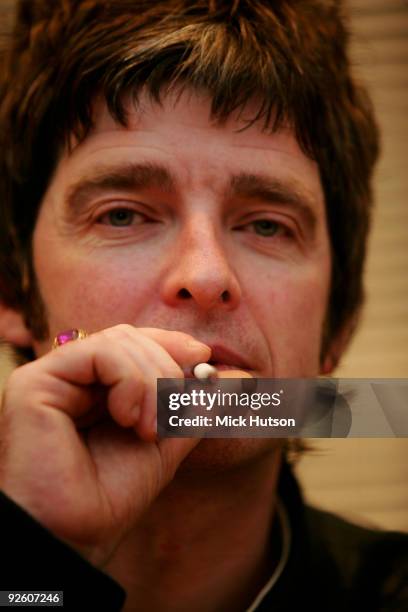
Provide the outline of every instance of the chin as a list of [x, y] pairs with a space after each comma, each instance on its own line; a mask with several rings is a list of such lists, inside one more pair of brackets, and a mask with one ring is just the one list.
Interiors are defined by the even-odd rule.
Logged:
[[252, 466], [257, 463], [261, 463], [266, 460], [276, 459], [281, 453], [283, 447], [284, 439], [278, 438], [240, 438], [236, 439], [228, 438], [219, 438], [215, 439], [203, 439], [193, 450], [182, 463], [178, 472], [185, 473], [193, 471], [216, 472], [221, 472], [236, 469], [244, 469]]

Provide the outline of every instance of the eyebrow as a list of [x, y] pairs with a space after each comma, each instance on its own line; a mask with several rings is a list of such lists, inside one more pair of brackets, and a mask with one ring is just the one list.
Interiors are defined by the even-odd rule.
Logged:
[[297, 181], [293, 179], [285, 179], [273, 178], [267, 175], [242, 172], [231, 177], [230, 187], [232, 195], [238, 197], [242, 197], [248, 200], [257, 200], [272, 204], [280, 204], [289, 206], [297, 212], [303, 219], [312, 234], [315, 230], [317, 223], [316, 207], [317, 203], [316, 199]]
[[[70, 214], [79, 214], [88, 200], [102, 192], [109, 190], [121, 191], [125, 192], [155, 188], [168, 193], [177, 191], [178, 182], [169, 168], [164, 165], [151, 162], [121, 164], [117, 167], [100, 165], [97, 170], [82, 178], [68, 189], [66, 201]], [[262, 173], [241, 172], [231, 176], [228, 191], [229, 197], [239, 197], [249, 200], [257, 200], [272, 204], [279, 204], [289, 206], [301, 215], [311, 232], [315, 230], [317, 222], [316, 211], [316, 199], [307, 192], [301, 183], [293, 179], [283, 179], [272, 177]]]
[[175, 190], [176, 186], [176, 182], [170, 170], [163, 165], [150, 162], [142, 163], [130, 163], [116, 167], [100, 165], [96, 171], [91, 172], [69, 188], [65, 199], [69, 212], [73, 214], [79, 213], [83, 208], [89, 199], [105, 191], [112, 190], [126, 192], [152, 188], [158, 188], [165, 192], [170, 192]]

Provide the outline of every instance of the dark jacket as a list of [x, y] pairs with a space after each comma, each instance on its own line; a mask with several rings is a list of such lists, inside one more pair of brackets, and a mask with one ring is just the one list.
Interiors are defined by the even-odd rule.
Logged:
[[[408, 534], [370, 530], [349, 523], [329, 513], [304, 506], [298, 485], [288, 465], [284, 465], [280, 476], [279, 493], [288, 514], [292, 535], [291, 551], [285, 568], [277, 582], [256, 609], [262, 612], [296, 612], [300, 610], [312, 610], [316, 612], [364, 611], [373, 612], [408, 612]], [[127, 596], [122, 587], [104, 573], [95, 568], [51, 534], [8, 498], [0, 492], [1, 532], [1, 553], [0, 590], [64, 590], [64, 610], [102, 610], [106, 612], [120, 611]]]

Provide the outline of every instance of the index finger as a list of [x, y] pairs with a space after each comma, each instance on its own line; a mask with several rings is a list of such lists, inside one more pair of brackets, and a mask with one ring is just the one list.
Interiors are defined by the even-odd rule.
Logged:
[[[153, 340], [166, 350], [169, 354], [181, 367], [185, 366], [190, 367], [202, 362], [208, 361], [211, 356], [211, 347], [196, 339], [191, 335], [184, 332], [157, 328], [133, 328], [135, 333], [139, 333]], [[132, 326], [126, 326], [127, 331], [131, 334]]]

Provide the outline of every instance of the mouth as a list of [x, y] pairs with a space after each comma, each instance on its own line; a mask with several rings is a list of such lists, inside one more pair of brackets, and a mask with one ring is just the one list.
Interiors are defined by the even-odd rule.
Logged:
[[250, 364], [240, 355], [225, 347], [217, 345], [211, 346], [211, 359], [207, 362], [214, 366], [218, 370], [251, 370]]
[[[213, 345], [204, 340], [200, 340], [208, 345], [211, 349], [211, 358], [206, 362], [213, 366], [219, 371], [236, 370], [244, 370], [253, 375], [254, 370], [250, 363], [243, 358], [240, 354], [220, 345]], [[184, 370], [184, 378], [195, 378], [192, 369]]]

